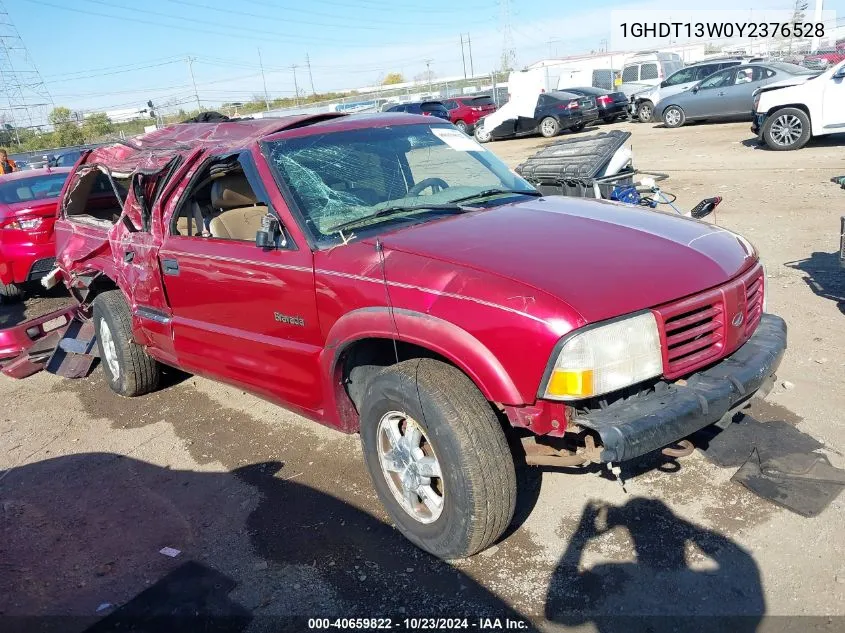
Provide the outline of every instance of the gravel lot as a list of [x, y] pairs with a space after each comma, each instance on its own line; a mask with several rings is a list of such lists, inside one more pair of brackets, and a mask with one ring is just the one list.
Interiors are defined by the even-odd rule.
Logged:
[[[762, 616], [845, 616], [845, 496], [840, 496], [819, 518], [804, 518], [758, 498], [729, 479], [736, 469], [720, 469], [696, 453], [674, 466], [657, 457], [626, 466], [627, 490], [594, 472], [525, 471], [515, 523], [497, 546], [471, 559], [447, 566], [412, 547], [390, 526], [369, 484], [357, 438], [326, 429], [235, 389], [173, 372], [161, 391], [132, 401], [110, 393], [99, 368], [88, 380], [68, 381], [43, 373], [21, 382], [0, 377], [0, 382], [0, 502], [0, 614], [101, 616], [126, 603], [176, 569], [185, 575], [184, 591], [205, 591], [201, 610], [245, 616], [231, 630], [281, 630], [270, 616], [507, 615], [525, 618], [544, 631], [579, 625], [585, 630], [632, 630], [631, 620], [604, 620], [600, 615], [746, 615], [730, 630], [808, 630], [812, 623], [769, 617], [757, 628]], [[685, 209], [707, 196], [724, 196], [715, 221], [748, 237], [759, 248], [769, 274], [768, 309], [787, 319], [791, 342], [774, 392], [752, 412], [760, 421], [784, 420], [822, 441], [833, 465], [844, 467], [845, 360], [837, 353], [845, 347], [845, 276], [837, 262], [839, 216], [845, 214], [845, 193], [828, 180], [845, 172], [843, 138], [829, 138], [797, 152], [769, 152], [752, 144], [749, 124], [691, 125], [673, 131], [650, 125], [620, 123], [610, 127], [632, 130], [635, 166], [671, 174], [665, 186]], [[514, 167], [547, 140], [525, 138], [487, 146]], [[845, 630], [845, 617], [817, 621], [824, 630]], [[165, 545], [182, 551], [175, 559], [158, 553]], [[81, 618], [61, 630], [82, 630], [89, 622]], [[0, 321], [14, 318], [4, 305]]]

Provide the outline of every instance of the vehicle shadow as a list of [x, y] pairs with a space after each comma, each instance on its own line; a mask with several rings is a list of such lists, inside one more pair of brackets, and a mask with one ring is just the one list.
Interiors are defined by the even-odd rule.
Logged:
[[[483, 578], [501, 578], [497, 560], [481, 555], [455, 566], [420, 551], [383, 520], [314, 487], [285, 478], [281, 462], [256, 463], [227, 472], [199, 472], [159, 466], [115, 453], [85, 453], [44, 460], [0, 473], [3, 572], [0, 576], [0, 614], [7, 616], [77, 616], [77, 620], [59, 619], [54, 630], [73, 633], [93, 625], [89, 632], [174, 630], [175, 621], [181, 631], [305, 630], [305, 622], [291, 617], [451, 616], [510, 618], [532, 623], [526, 629], [547, 628], [542, 615], [555, 624], [593, 623], [601, 631], [631, 631], [651, 618], [706, 614], [745, 615], [729, 630], [752, 631], [765, 608], [758, 569], [750, 555], [730, 539], [678, 518], [660, 501], [635, 497], [621, 507], [589, 502], [554, 570], [544, 603], [511, 605], [491, 589]], [[586, 569], [591, 542], [628, 532], [637, 562], [602, 562]], [[174, 559], [158, 552], [165, 545], [181, 550]]]
[[8, 300], [4, 298], [0, 300], [0, 329], [13, 327], [28, 319], [37, 317], [70, 304], [74, 301], [64, 286], [60, 285], [48, 290], [36, 283], [30, 283], [25, 285], [25, 293], [23, 299]]
[[[551, 580], [545, 614], [549, 621], [571, 626], [593, 623], [601, 633], [666, 630], [729, 630], [735, 632], [755, 632], [766, 610], [759, 570], [751, 554], [727, 537], [679, 518], [660, 500], [635, 497], [620, 507], [589, 500]], [[603, 540], [618, 544], [620, 539], [630, 540], [635, 560], [598, 563], [587, 568], [586, 560], [594, 542]]]
[[25, 320], [26, 307], [22, 300], [8, 300], [3, 297], [0, 301], [0, 329], [14, 327]]
[[[811, 137], [806, 147], [815, 147], [819, 148], [832, 147], [839, 147], [845, 145], [845, 134], [832, 134], [816, 137]], [[741, 145], [757, 150], [770, 151], [774, 151], [767, 146], [764, 142], [761, 142], [757, 136], [741, 141]]]
[[814, 252], [809, 258], [785, 263], [787, 267], [807, 273], [802, 278], [811, 290], [818, 296], [835, 302], [841, 313], [845, 314], [845, 270], [840, 268], [838, 252], [829, 253], [825, 252]]

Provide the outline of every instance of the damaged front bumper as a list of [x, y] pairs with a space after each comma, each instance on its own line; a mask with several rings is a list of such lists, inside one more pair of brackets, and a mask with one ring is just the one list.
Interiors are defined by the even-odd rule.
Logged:
[[651, 393], [619, 401], [606, 408], [575, 416], [571, 423], [598, 433], [603, 447], [600, 457], [602, 462], [617, 462], [634, 458], [674, 443], [705, 427], [723, 420], [737, 410], [755, 393], [770, 388], [772, 377], [781, 361], [787, 345], [786, 324], [779, 316], [764, 314], [757, 329], [751, 338], [735, 352], [709, 368], [689, 376], [686, 380], [668, 384], [662, 383]]

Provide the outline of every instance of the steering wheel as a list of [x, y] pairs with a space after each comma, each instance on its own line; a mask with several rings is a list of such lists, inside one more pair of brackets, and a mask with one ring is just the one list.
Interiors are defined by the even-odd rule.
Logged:
[[432, 193], [437, 193], [441, 190], [450, 187], [443, 179], [435, 177], [430, 178], [426, 178], [411, 187], [408, 191], [408, 196], [419, 196], [425, 189], [430, 187], [432, 189]]

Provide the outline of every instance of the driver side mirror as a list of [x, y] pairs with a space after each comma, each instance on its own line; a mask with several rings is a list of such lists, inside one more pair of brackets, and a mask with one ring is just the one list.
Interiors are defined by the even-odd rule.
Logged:
[[278, 219], [272, 214], [268, 213], [261, 219], [261, 228], [257, 231], [255, 241], [257, 247], [266, 250], [271, 250], [275, 248], [283, 248], [287, 246], [287, 241], [280, 223]]

